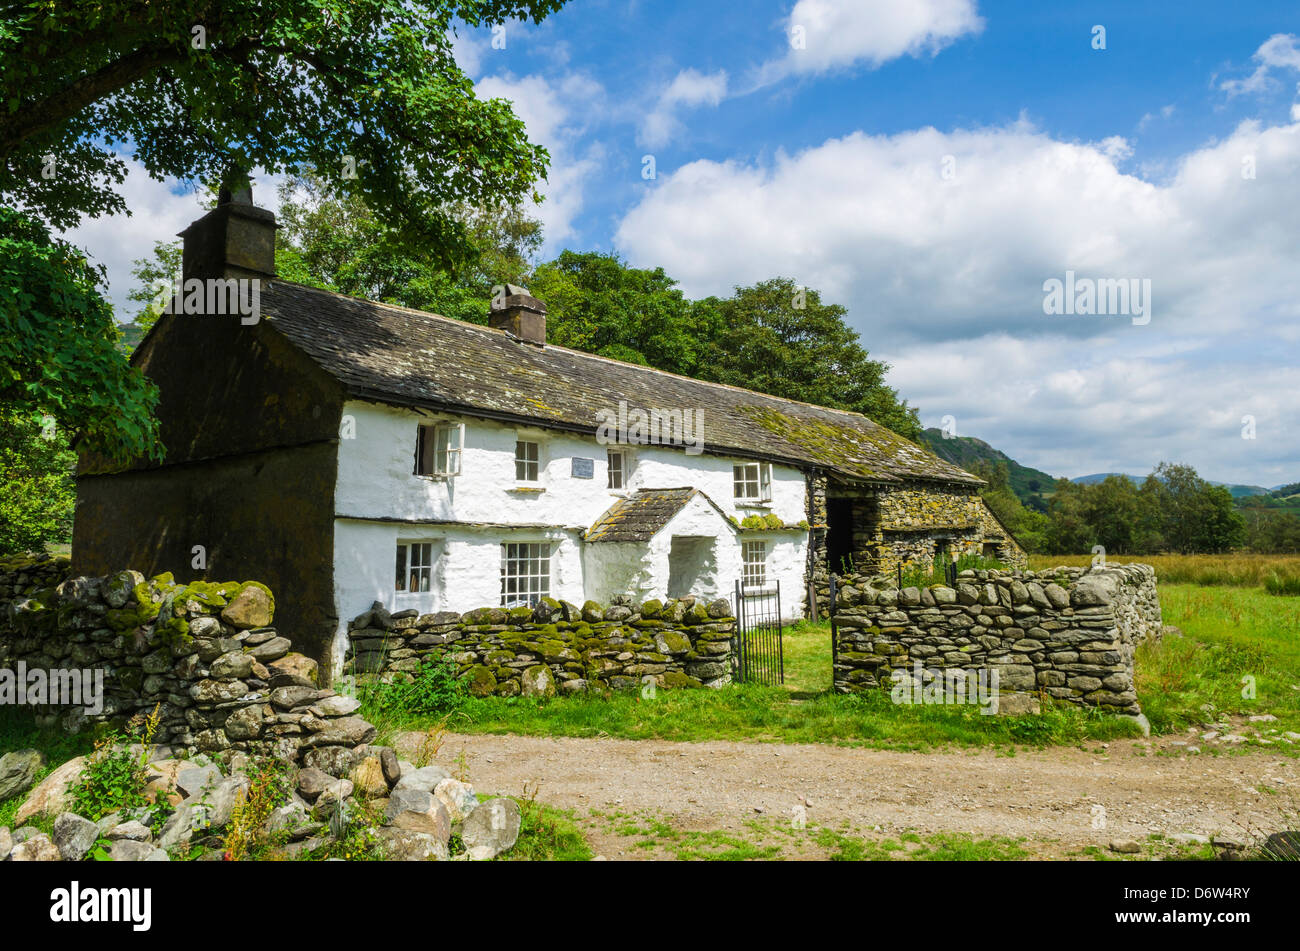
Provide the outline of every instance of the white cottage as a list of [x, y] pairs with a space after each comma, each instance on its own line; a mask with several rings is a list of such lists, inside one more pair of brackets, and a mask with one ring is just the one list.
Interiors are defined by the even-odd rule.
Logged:
[[276, 592], [278, 624], [326, 663], [341, 658], [346, 622], [375, 602], [422, 613], [524, 603], [548, 596], [577, 603], [614, 597], [730, 596], [739, 581], [751, 592], [780, 588], [786, 618], [805, 616], [832, 571], [885, 570], [966, 552], [1007, 557], [1019, 551], [977, 496], [979, 480], [862, 416], [620, 362], [547, 343], [545, 307], [521, 288], [509, 287], [483, 326], [297, 285], [274, 277], [274, 216], [229, 196], [185, 231], [184, 278], [259, 280], [259, 317], [164, 315], [137, 349], [132, 360], [157, 384], [165, 459], [122, 465], [84, 453], [79, 466], [73, 567], [98, 574], [128, 566], [190, 578], [258, 578]]

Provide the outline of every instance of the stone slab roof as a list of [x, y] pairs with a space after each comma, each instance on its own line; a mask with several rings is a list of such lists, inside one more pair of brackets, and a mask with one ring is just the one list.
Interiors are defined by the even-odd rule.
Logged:
[[425, 407], [587, 433], [596, 432], [599, 411], [615, 412], [621, 399], [632, 409], [694, 409], [701, 414], [705, 451], [824, 469], [842, 479], [888, 484], [911, 480], [980, 484], [978, 479], [859, 414], [822, 407], [686, 377], [557, 346], [524, 343], [505, 332], [412, 309], [367, 301], [274, 279], [261, 293], [262, 316], [293, 344], [343, 384], [352, 398], [392, 404]]
[[[601, 515], [584, 536], [587, 542], [646, 542], [660, 531], [698, 494], [717, 510], [717, 506], [699, 489], [687, 488], [641, 489], [618, 501]], [[718, 509], [720, 516], [725, 518], [725, 514]]]

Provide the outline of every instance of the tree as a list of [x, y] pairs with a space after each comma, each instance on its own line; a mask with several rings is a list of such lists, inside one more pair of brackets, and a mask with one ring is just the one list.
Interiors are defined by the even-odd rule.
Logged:
[[65, 542], [70, 539], [75, 497], [72, 475], [77, 457], [69, 449], [66, 434], [59, 429], [52, 418], [44, 418], [11, 408], [0, 408], [0, 555], [43, 550], [48, 544]]
[[1138, 520], [1138, 489], [1127, 476], [1111, 475], [1095, 485], [1083, 486], [1083, 516], [1092, 528], [1096, 544], [1103, 546], [1109, 554], [1127, 554], [1134, 551], [1134, 538]]
[[131, 274], [138, 282], [128, 293], [128, 298], [141, 306], [133, 321], [145, 333], [156, 323], [171, 296], [169, 291], [166, 296], [160, 296], [158, 292], [160, 285], [172, 287], [175, 277], [180, 273], [182, 262], [182, 241], [155, 241], [154, 248], [151, 256], [134, 260]]
[[281, 184], [276, 266], [280, 277], [357, 297], [397, 304], [479, 323], [486, 322], [493, 286], [523, 282], [541, 242], [541, 224], [516, 207], [497, 204], [481, 209], [464, 206], [453, 213], [468, 237], [470, 253], [451, 266], [429, 248], [407, 245], [400, 229], [377, 215], [363, 199], [346, 191], [329, 178], [307, 170]]
[[560, 345], [686, 375], [696, 375], [714, 328], [701, 322], [696, 310], [662, 268], [640, 269], [628, 266], [615, 255], [595, 252], [581, 253], [565, 250], [559, 257], [536, 268], [529, 288], [547, 306], [548, 340]]
[[1033, 552], [1043, 551], [1047, 543], [1049, 520], [1044, 514], [1026, 508], [1011, 487], [1009, 466], [1006, 461], [998, 461], [994, 466], [982, 460], [973, 465], [971, 472], [987, 482], [980, 494], [989, 508], [1026, 551]]
[[906, 404], [884, 381], [889, 365], [869, 358], [857, 335], [845, 322], [845, 307], [822, 303], [817, 290], [800, 288], [791, 279], [775, 278], [750, 287], [738, 287], [732, 297], [724, 300], [713, 298], [701, 303], [715, 312], [714, 324], [720, 329], [699, 371], [703, 378], [753, 389], [773, 395], [861, 413], [876, 422], [916, 442], [922, 431], [916, 410]]
[[1088, 523], [1085, 493], [1087, 487], [1073, 483], [1066, 479], [1057, 479], [1049, 506], [1050, 525], [1047, 538], [1048, 549], [1053, 553], [1067, 554], [1089, 552], [1096, 541], [1096, 530]]
[[[458, 21], [474, 27], [518, 18], [538, 21], [561, 7], [564, 0], [240, 0], [108, 0], [62, 3], [22, 0], [0, 7], [0, 205], [0, 239], [6, 243], [0, 269], [4, 339], [0, 344], [6, 378], [0, 381], [0, 402], [51, 412], [63, 427], [85, 431], [91, 447], [117, 459], [162, 453], [150, 415], [157, 395], [126, 364], [94, 271], [74, 249], [49, 237], [45, 224], [68, 229], [84, 217], [129, 211], [120, 190], [126, 171], [125, 150], [156, 179], [229, 183], [244, 169], [284, 172], [303, 165], [330, 170], [343, 193], [359, 197], [410, 246], [450, 264], [474, 253], [467, 229], [453, 209], [519, 203], [545, 175], [548, 153], [528, 140], [523, 124], [504, 100], [481, 101], [453, 57], [451, 32]], [[66, 275], [54, 273], [59, 259], [69, 266]]]
[[1148, 520], [1160, 525], [1165, 544], [1172, 550], [1182, 553], [1224, 551], [1240, 543], [1244, 533], [1244, 521], [1234, 507], [1229, 489], [1211, 485], [1200, 478], [1191, 466], [1162, 462], [1156, 468], [1143, 487], [1151, 486], [1148, 499], [1159, 508], [1148, 515]]
[[91, 266], [81, 252], [63, 240], [52, 237], [42, 224], [10, 209], [0, 208], [0, 408], [27, 416], [49, 414], [63, 431], [83, 434], [89, 446], [119, 461], [138, 456], [162, 457], [152, 411], [157, 399], [156, 388], [137, 370], [128, 365], [118, 348], [119, 334], [113, 322], [111, 308], [99, 292], [104, 270]]
[[408, 239], [451, 261], [470, 252], [464, 227], [447, 209], [466, 204], [518, 203], [544, 174], [549, 156], [527, 140], [523, 124], [505, 100], [480, 100], [453, 57], [451, 33], [459, 20], [473, 27], [516, 19], [539, 21], [562, 6], [564, 0], [226, 0], [108, 0], [68, 3], [29, 0], [6, 5], [0, 13], [0, 102], [0, 199], [14, 201], [59, 227], [70, 227], [83, 216], [127, 211], [119, 189], [126, 167], [117, 147], [127, 145], [153, 178], [211, 182], [223, 179], [232, 167], [282, 173], [302, 165], [331, 170], [348, 194], [361, 196], [380, 218], [402, 228]]

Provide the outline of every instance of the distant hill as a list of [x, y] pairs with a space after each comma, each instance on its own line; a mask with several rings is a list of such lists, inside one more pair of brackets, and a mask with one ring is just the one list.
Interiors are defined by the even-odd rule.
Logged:
[[133, 321], [117, 324], [118, 329], [123, 335], [119, 343], [119, 348], [129, 355], [142, 340], [145, 334], [144, 328]]
[[1290, 483], [1278, 487], [1263, 495], [1254, 495], [1237, 499], [1238, 507], [1256, 510], [1271, 510], [1294, 513], [1300, 516], [1300, 483]]
[[1130, 475], [1126, 475], [1121, 473], [1096, 473], [1071, 479], [1070, 481], [1076, 484], [1090, 485], [1099, 483], [1112, 476], [1126, 477], [1136, 485], [1140, 485], [1144, 481], [1144, 477]]
[[922, 439], [925, 446], [941, 458], [968, 471], [972, 471], [978, 463], [990, 464], [1007, 463], [1011, 489], [1025, 506], [1044, 512], [1056, 479], [1043, 471], [1024, 466], [982, 440], [971, 437], [944, 438], [942, 431], [936, 427], [924, 430]]
[[[1234, 499], [1256, 496], [1270, 495], [1270, 490], [1261, 486], [1224, 483], [1206, 479], [1212, 485], [1227, 487]], [[1089, 485], [1102, 482], [1110, 476], [1126, 477], [1136, 485], [1140, 485], [1145, 481], [1145, 477], [1118, 473], [1097, 473], [1072, 479], [1072, 483]]]

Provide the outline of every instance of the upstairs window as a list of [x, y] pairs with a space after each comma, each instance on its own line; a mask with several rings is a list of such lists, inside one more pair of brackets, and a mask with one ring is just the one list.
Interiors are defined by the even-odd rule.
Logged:
[[733, 465], [734, 498], [739, 501], [748, 502], [767, 502], [771, 500], [771, 468], [769, 463], [754, 463]]
[[763, 587], [766, 583], [766, 541], [743, 541], [742, 546], [743, 569], [742, 578], [743, 587]]
[[515, 476], [517, 482], [539, 482], [540, 465], [540, 446], [538, 442], [519, 439], [516, 443], [515, 466]]
[[456, 423], [439, 423], [430, 425], [421, 425], [418, 430], [415, 474], [429, 476], [452, 477], [460, 474], [464, 437], [464, 425]]
[[608, 462], [608, 488], [617, 490], [626, 488], [630, 474], [629, 455], [625, 450], [610, 449], [607, 454]]
[[550, 595], [550, 543], [503, 543], [501, 566], [501, 606], [506, 607], [536, 604], [540, 599]]
[[433, 545], [428, 542], [399, 542], [397, 546], [396, 559], [396, 591], [413, 593], [427, 592], [431, 589]]

